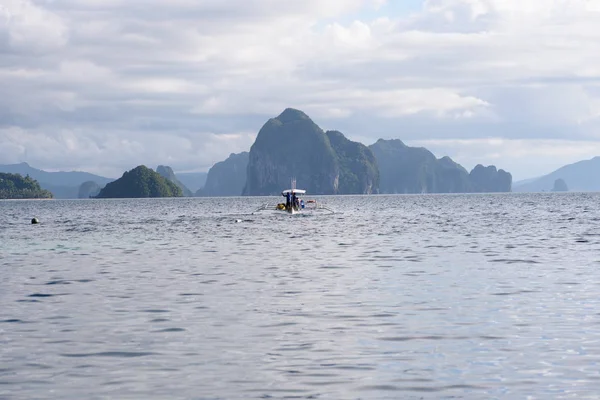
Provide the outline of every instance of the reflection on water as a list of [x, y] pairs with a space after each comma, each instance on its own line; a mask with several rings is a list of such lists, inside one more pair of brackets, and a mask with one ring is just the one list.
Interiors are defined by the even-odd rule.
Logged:
[[[253, 213], [266, 199], [255, 198], [56, 201], [0, 201], [0, 399], [176, 398], [197, 399], [289, 398], [356, 399], [439, 398], [563, 398], [596, 396], [600, 388], [600, 319], [599, 306], [600, 229], [599, 194], [514, 194], [506, 195], [352, 196], [322, 198], [338, 214], [317, 213], [292, 216], [274, 212]], [[32, 216], [39, 217], [41, 225], [29, 225]]]

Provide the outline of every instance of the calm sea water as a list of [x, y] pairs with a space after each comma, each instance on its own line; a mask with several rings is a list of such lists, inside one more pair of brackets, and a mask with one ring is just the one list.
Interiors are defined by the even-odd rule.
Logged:
[[[269, 211], [252, 214], [266, 199], [261, 198], [49, 201], [0, 201], [0, 399], [192, 399], [301, 398], [325, 399], [516, 398], [598, 398], [600, 391], [600, 194], [508, 194], [498, 195], [355, 196], [322, 198], [337, 214], [322, 212], [292, 216]], [[41, 225], [30, 225], [33, 216], [40, 218]]]

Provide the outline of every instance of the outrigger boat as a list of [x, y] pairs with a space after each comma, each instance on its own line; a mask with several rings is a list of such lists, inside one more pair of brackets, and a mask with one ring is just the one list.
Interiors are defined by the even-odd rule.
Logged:
[[[334, 211], [317, 203], [317, 200], [309, 200], [305, 201], [298, 196], [306, 195], [306, 190], [296, 188], [296, 180], [292, 178], [291, 185], [291, 189], [282, 190], [281, 195], [286, 198], [286, 202], [277, 203], [274, 207], [269, 203], [264, 205], [256, 211], [269, 210], [283, 211], [293, 215], [308, 210], [322, 209], [334, 213]], [[289, 194], [290, 200], [288, 205], [287, 198]]]
[[284, 210], [291, 214], [295, 214], [305, 208], [304, 200], [299, 198], [298, 195], [302, 195], [306, 194], [306, 191], [301, 189], [289, 189], [282, 191], [282, 196], [286, 197], [290, 194], [290, 204], [280, 203], [276, 206], [278, 210]]
[[304, 201], [297, 196], [306, 194], [305, 190], [296, 188], [296, 179], [292, 177], [291, 182], [291, 189], [289, 189], [282, 191], [281, 195], [286, 198], [286, 203], [280, 203], [276, 206], [278, 210], [284, 210], [291, 214], [296, 214], [305, 207]]

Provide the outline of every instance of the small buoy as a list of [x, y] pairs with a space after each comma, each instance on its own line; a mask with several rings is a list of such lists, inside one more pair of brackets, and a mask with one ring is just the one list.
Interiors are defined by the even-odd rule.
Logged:
[[32, 224], [38, 224], [39, 222], [40, 221], [36, 218], [33, 218], [31, 221]]

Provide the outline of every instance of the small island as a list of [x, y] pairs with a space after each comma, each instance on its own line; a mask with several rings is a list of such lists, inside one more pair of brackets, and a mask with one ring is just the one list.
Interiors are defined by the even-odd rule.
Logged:
[[567, 185], [565, 181], [561, 178], [555, 180], [554, 185], [552, 191], [555, 192], [568, 192], [569, 190]]
[[28, 176], [24, 177], [20, 174], [0, 173], [0, 199], [49, 199], [53, 198], [52, 193], [47, 190], [42, 189], [37, 181]]
[[183, 197], [182, 189], [172, 182], [146, 166], [142, 165], [122, 174], [124, 175], [115, 181], [108, 183], [95, 198], [145, 198], [168, 197]]
[[85, 199], [92, 198], [98, 195], [101, 189], [101, 188], [96, 182], [92, 181], [86, 181], [80, 185], [78, 192], [78, 198], [81, 199]]

